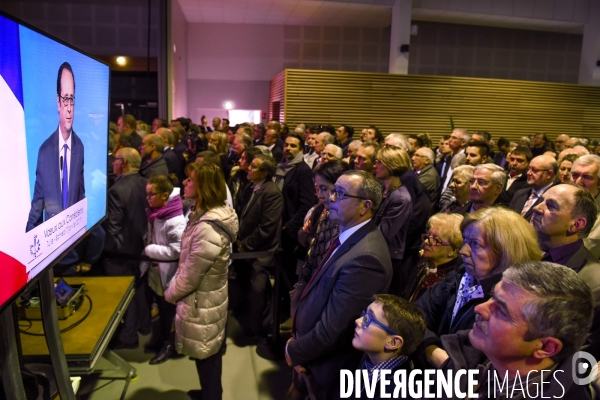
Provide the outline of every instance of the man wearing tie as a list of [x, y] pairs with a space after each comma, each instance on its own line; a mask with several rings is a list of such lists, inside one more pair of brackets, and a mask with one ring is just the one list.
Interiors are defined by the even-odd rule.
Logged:
[[56, 130], [44, 141], [39, 150], [36, 171], [36, 178], [32, 202], [26, 229], [28, 231], [44, 222], [85, 197], [85, 192], [83, 171], [84, 157], [84, 148], [82, 142], [72, 129], [74, 116], [75, 92], [74, 74], [69, 63], [65, 61], [59, 68], [57, 79], [57, 93], [56, 98], [59, 117], [59, 124]]
[[509, 207], [523, 216], [526, 220], [530, 221], [533, 214], [533, 207], [542, 201], [541, 197], [554, 183], [558, 169], [558, 165], [556, 161], [552, 156], [542, 155], [532, 159], [527, 170], [527, 182], [531, 187], [518, 190], [514, 195], [510, 203]]
[[373, 294], [387, 293], [392, 275], [391, 261], [386, 241], [372, 219], [382, 200], [381, 186], [370, 173], [355, 170], [344, 173], [336, 182], [329, 198], [330, 210], [329, 218], [338, 224], [340, 229], [340, 236], [332, 241], [332, 245], [303, 291], [293, 316], [292, 335], [285, 348], [286, 359], [289, 365], [294, 367], [294, 387], [300, 391], [307, 391], [311, 399], [340, 399], [339, 384], [340, 369], [356, 368], [361, 355], [351, 346], [356, 317], [370, 304]]

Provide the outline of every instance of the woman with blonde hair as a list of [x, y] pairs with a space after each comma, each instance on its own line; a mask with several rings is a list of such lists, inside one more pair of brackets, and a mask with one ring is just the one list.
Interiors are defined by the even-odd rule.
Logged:
[[410, 289], [407, 293], [407, 299], [413, 302], [417, 300], [424, 292], [437, 283], [444, 279], [446, 275], [458, 267], [462, 262], [459, 252], [463, 241], [460, 225], [463, 220], [463, 216], [458, 214], [449, 214], [439, 213], [430, 217], [428, 221], [428, 232], [422, 235], [423, 241], [423, 251], [422, 258], [420, 262], [417, 277], [413, 282]]
[[401, 295], [407, 283], [401, 270], [405, 250], [407, 233], [413, 210], [413, 205], [409, 191], [402, 184], [400, 177], [410, 169], [410, 159], [406, 151], [396, 146], [385, 146], [377, 152], [375, 167], [375, 177], [384, 182], [383, 200], [373, 220], [379, 228], [386, 240], [392, 261], [393, 273], [390, 289], [390, 294]]
[[[194, 209], [190, 215], [181, 240], [181, 250], [178, 268], [174, 279], [164, 294], [167, 301], [176, 305], [175, 331], [176, 331], [176, 352], [194, 358], [202, 389], [201, 394], [203, 399], [222, 399], [221, 375], [222, 369], [222, 357], [226, 334], [225, 330], [228, 302], [228, 267], [230, 255], [230, 244], [236, 240], [238, 231], [238, 220], [234, 210], [226, 206], [226, 189], [223, 174], [219, 167], [213, 163], [204, 162], [189, 164], [186, 171], [188, 177], [184, 182], [184, 197], [194, 202]], [[199, 391], [191, 391], [190, 397], [199, 398]]]
[[445, 279], [428, 290], [414, 303], [425, 312], [428, 332], [425, 339], [419, 347], [419, 355], [422, 361], [426, 360], [437, 367], [446, 360], [448, 355], [441, 347], [440, 335], [455, 333], [460, 330], [471, 329], [475, 321], [475, 306], [488, 300], [495, 285], [501, 280], [502, 274], [508, 267], [521, 262], [541, 260], [542, 254], [537, 241], [537, 235], [532, 226], [516, 212], [502, 207], [489, 207], [466, 215], [460, 226], [463, 238], [463, 244], [459, 252], [462, 257], [463, 265], [448, 274]]

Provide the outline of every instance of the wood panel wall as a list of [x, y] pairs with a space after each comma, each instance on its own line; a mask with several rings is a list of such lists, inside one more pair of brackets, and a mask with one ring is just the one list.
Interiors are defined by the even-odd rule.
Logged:
[[[285, 121], [285, 112], [284, 108], [285, 100], [285, 71], [283, 71], [271, 80], [270, 87], [269, 114], [269, 120], [276, 119], [280, 121]], [[276, 105], [278, 102], [278, 106]]]
[[366, 125], [376, 124], [386, 135], [393, 132], [409, 134], [429, 133], [436, 144], [439, 136], [450, 133], [450, 116], [456, 128], [489, 131], [495, 140], [502, 136], [517, 142], [520, 136], [544, 131], [552, 140], [559, 134], [564, 133], [577, 137], [600, 138], [600, 87], [554, 83], [492, 79], [414, 75], [394, 75], [382, 73], [370, 73], [287, 69], [273, 80], [285, 80], [285, 94], [281, 118], [292, 127], [296, 123], [333, 124], [351, 124], [355, 129], [355, 137]]

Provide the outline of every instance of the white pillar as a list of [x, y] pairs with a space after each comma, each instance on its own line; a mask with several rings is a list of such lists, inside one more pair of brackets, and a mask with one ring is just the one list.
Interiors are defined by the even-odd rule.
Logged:
[[408, 74], [408, 59], [409, 53], [400, 51], [401, 45], [410, 45], [412, 6], [412, 0], [395, 0], [392, 10], [391, 25], [390, 52], [389, 73], [398, 74]]
[[600, 86], [600, 69], [597, 65], [598, 60], [600, 60], [600, 1], [594, 0], [590, 2], [590, 12], [588, 20], [584, 27], [583, 39], [578, 83], [588, 85], [596, 85]]

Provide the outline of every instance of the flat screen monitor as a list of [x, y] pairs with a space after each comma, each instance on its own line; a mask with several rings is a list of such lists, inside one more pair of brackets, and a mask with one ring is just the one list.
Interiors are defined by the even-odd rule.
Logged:
[[3, 155], [0, 159], [0, 181], [3, 186], [0, 196], [0, 297], [0, 308], [4, 307], [30, 282], [46, 268], [52, 266], [63, 253], [106, 216], [107, 150], [108, 146], [109, 66], [0, 12], [0, 119], [2, 123]]

